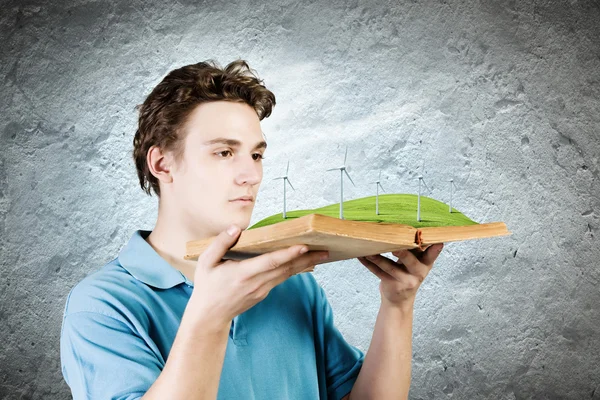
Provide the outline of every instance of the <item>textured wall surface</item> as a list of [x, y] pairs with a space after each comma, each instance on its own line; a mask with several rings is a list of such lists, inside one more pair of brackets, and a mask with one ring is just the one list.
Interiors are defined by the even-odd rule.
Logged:
[[[388, 193], [416, 193], [418, 169], [425, 162], [425, 177], [435, 199], [448, 202], [448, 178], [457, 183], [453, 205], [478, 222], [505, 221], [513, 236], [447, 244], [418, 294], [415, 309], [411, 399], [600, 399], [600, 164], [600, 4], [595, 0], [562, 2], [542, 1], [346, 1], [295, 2], [107, 1], [42, 2], [2, 0], [0, 19], [1, 88], [0, 100], [0, 322], [0, 399], [67, 399], [71, 394], [61, 375], [58, 344], [64, 302], [70, 287], [114, 257], [136, 229], [153, 229], [158, 203], [140, 190], [130, 153], [137, 120], [135, 108], [170, 69], [211, 58], [225, 64], [239, 57], [247, 60], [278, 98], [273, 115], [262, 123], [269, 142], [261, 188], [252, 223], [282, 209], [282, 190], [279, 177], [290, 158], [290, 178], [296, 190], [288, 192], [288, 209], [313, 208], [340, 201], [338, 176], [325, 170], [341, 163], [346, 144], [354, 185], [345, 185], [346, 200], [374, 194], [373, 182], [381, 168], [383, 186]], [[367, 352], [379, 305], [378, 279], [355, 259], [319, 266], [314, 273], [330, 299], [339, 328], [349, 342]]]

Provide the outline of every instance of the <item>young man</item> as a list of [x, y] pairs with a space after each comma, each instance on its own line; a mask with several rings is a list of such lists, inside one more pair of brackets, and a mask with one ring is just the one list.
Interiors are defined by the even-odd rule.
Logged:
[[[76, 399], [321, 399], [407, 398], [410, 381], [412, 310], [417, 289], [431, 268], [441, 246], [431, 246], [419, 259], [411, 253], [397, 255], [402, 264], [377, 255], [373, 261], [360, 258], [361, 263], [381, 279], [382, 302], [372, 342], [366, 356], [357, 348], [348, 344], [334, 325], [332, 311], [323, 290], [311, 274], [300, 274], [322, 261], [327, 252], [303, 252], [302, 244], [241, 261], [221, 260], [249, 223], [262, 175], [262, 158], [267, 146], [259, 122], [270, 115], [276, 99], [241, 59], [221, 68], [213, 62], [204, 62], [172, 70], [145, 100], [140, 109], [139, 126], [134, 139], [133, 155], [142, 189], [159, 197], [158, 217], [154, 231], [137, 230], [117, 257], [73, 287], [66, 302], [61, 335], [61, 363], [64, 377]], [[186, 241], [218, 236], [196, 262], [183, 260]]]

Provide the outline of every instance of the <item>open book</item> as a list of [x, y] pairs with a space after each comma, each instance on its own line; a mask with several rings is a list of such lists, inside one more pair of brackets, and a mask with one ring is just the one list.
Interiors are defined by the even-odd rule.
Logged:
[[[319, 250], [328, 250], [330, 258], [321, 263], [327, 263], [336, 261], [406, 249], [415, 249], [422, 252], [432, 244], [510, 235], [504, 222], [497, 222], [460, 226], [425, 227], [417, 228], [404, 224], [346, 220], [314, 213], [308, 215], [249, 230], [242, 231], [236, 243], [222, 258], [240, 260], [299, 244], [306, 244], [310, 251]], [[187, 242], [185, 260], [196, 260], [214, 238]]]

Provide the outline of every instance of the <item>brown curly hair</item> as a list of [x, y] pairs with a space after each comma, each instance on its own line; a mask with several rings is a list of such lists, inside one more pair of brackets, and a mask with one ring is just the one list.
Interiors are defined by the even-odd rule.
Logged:
[[244, 60], [239, 59], [230, 63], [224, 68], [212, 60], [187, 65], [169, 72], [147, 97], [143, 103], [134, 108], [139, 111], [138, 127], [133, 140], [133, 156], [141, 187], [150, 197], [152, 189], [160, 199], [160, 190], [158, 180], [150, 171], [146, 159], [149, 149], [155, 145], [165, 151], [172, 151], [177, 164], [183, 158], [185, 133], [183, 128], [191, 112], [199, 105], [206, 102], [219, 101], [243, 102], [251, 106], [257, 113], [260, 120], [269, 116], [276, 103], [274, 94], [264, 86], [262, 81]]

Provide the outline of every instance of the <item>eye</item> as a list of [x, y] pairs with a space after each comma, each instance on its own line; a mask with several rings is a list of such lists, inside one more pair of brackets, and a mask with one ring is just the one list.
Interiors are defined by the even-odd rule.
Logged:
[[230, 150], [224, 150], [226, 151], [221, 151], [214, 154], [232, 153], [231, 152]]
[[258, 161], [259, 160], [264, 160], [265, 158], [262, 154], [258, 153], [253, 154], [256, 156], [260, 156], [259, 157], [258, 159], [254, 159]]

